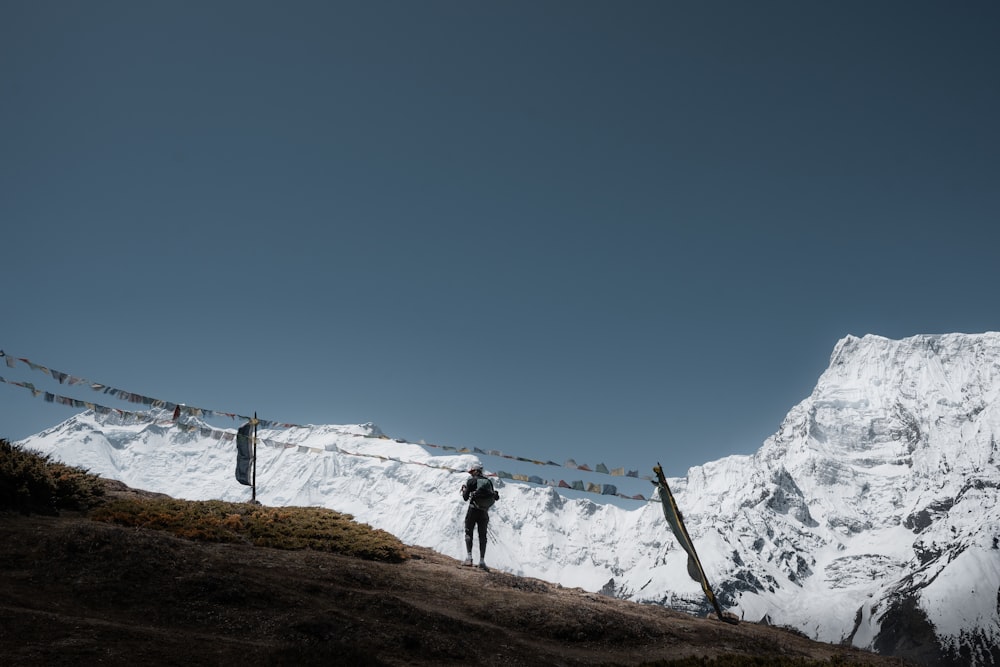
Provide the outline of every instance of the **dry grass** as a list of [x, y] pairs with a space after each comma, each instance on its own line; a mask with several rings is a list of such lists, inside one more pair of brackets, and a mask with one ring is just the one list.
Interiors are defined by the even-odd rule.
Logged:
[[301, 507], [272, 508], [254, 504], [237, 504], [218, 501], [184, 501], [160, 498], [148, 499], [116, 499], [104, 503], [90, 512], [90, 519], [118, 525], [162, 530], [183, 538], [207, 542], [246, 543], [254, 546], [291, 550], [307, 549], [387, 562], [401, 562], [407, 558], [406, 547], [391, 534], [353, 521], [353, 517], [323, 508]]
[[307, 549], [388, 562], [401, 562], [408, 557], [405, 546], [390, 534], [353, 521], [353, 517], [323, 508], [301, 507], [270, 508], [255, 504], [237, 504], [218, 501], [187, 502], [164, 497], [142, 496], [107, 498], [105, 480], [82, 469], [52, 461], [49, 456], [18, 447], [0, 438], [0, 510], [12, 510], [25, 514], [39, 513], [53, 515], [63, 510], [88, 511], [91, 519], [123, 526], [162, 530], [183, 538], [206, 542], [243, 543], [255, 546], [291, 550]]
[[52, 515], [58, 514], [60, 510], [84, 510], [101, 501], [104, 495], [104, 480], [82, 469], [51, 461], [49, 456], [15, 446], [6, 440], [0, 438], [0, 511], [15, 511], [25, 514], [38, 513]]

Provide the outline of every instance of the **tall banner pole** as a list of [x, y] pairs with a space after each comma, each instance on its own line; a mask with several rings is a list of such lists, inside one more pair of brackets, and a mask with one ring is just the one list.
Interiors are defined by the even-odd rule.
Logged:
[[724, 614], [712, 590], [696, 552], [694, 545], [685, 527], [682, 516], [665, 478], [659, 462], [653, 469], [657, 477], [656, 484], [660, 491], [660, 497], [663, 508], [664, 515], [674, 535], [680, 545], [688, 554], [687, 570], [690, 577], [700, 583], [705, 594], [715, 611], [719, 619], [734, 624], [738, 622], [732, 615]]
[[257, 429], [258, 421], [256, 412], [255, 410], [253, 421], [253, 444], [252, 467], [252, 503], [256, 503], [256, 473], [257, 451]]

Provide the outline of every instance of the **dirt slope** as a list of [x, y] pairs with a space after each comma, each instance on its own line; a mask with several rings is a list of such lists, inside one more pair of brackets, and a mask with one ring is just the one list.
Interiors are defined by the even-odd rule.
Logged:
[[402, 564], [388, 564], [308, 551], [293, 552], [247, 546], [197, 543], [154, 531], [104, 525], [81, 517], [0, 516], [0, 652], [6, 665], [328, 665], [632, 665], [697, 656], [738, 655], [833, 660], [834, 664], [901, 665], [900, 661], [810, 641], [788, 631], [749, 623], [735, 626], [554, 585], [533, 579], [462, 567], [458, 561], [421, 548], [410, 548], [411, 558]]

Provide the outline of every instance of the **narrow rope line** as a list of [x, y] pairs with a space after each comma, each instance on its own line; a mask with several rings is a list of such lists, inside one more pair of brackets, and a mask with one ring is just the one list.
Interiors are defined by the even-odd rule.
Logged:
[[[197, 432], [204, 437], [222, 441], [235, 442], [237, 432], [179, 422], [173, 419], [163, 419], [150, 414], [109, 407], [96, 403], [72, 398], [37, 389], [32, 383], [12, 381], [0, 376], [0, 382], [19, 387], [29, 391], [36, 397], [41, 397], [47, 402], [56, 403], [76, 408], [86, 408], [101, 416], [117, 414], [123, 417], [129, 417], [139, 422], [168, 426], [187, 432]], [[280, 449], [294, 449], [297, 453], [333, 451], [346, 455], [372, 458], [404, 464], [444, 470], [453, 473], [466, 473], [466, 470], [385, 455], [348, 451], [334, 445], [323, 448], [314, 447], [264, 438], [257, 438], [258, 443], [268, 447]], [[608, 491], [607, 486], [592, 485], [587, 488], [577, 488], [578, 481], [572, 486], [563, 481], [519, 479], [511, 477], [515, 481], [523, 481], [551, 487], [570, 488], [596, 495], [613, 496], [634, 500], [649, 500], [640, 494], [630, 496]], [[498, 477], [499, 473], [494, 473], [490, 476]], [[370, 437], [360, 434], [355, 437]]]
[[[4, 359], [8, 367], [15, 368], [18, 361], [26, 365], [32, 370], [51, 377], [61, 384], [75, 385], [88, 385], [92, 390], [101, 392], [130, 403], [172, 411], [174, 421], [184, 417], [206, 418], [213, 417], [226, 417], [245, 421], [255, 419], [262, 428], [308, 428], [308, 426], [246, 416], [233, 412], [219, 411], [176, 403], [116, 388], [51, 368], [34, 362], [24, 357], [16, 357], [0, 349], [0, 358]], [[623, 467], [610, 468], [603, 463], [592, 466], [578, 463], [572, 458], [562, 464], [549, 460], [513, 455], [497, 450], [486, 450], [476, 447], [459, 447], [423, 442], [412, 442], [402, 438], [393, 438], [383, 435], [369, 437], [384, 439], [457, 453], [490, 456], [541, 466], [552, 466], [617, 477], [628, 477], [654, 482], [653, 476], [639, 475], [638, 470], [627, 470]], [[547, 485], [546, 481], [539, 477], [498, 471], [498, 475], [505, 479]], [[576, 482], [566, 487], [578, 491], [595, 492], [594, 488]], [[599, 490], [604, 495], [618, 495], [615, 485], [604, 485], [611, 488]]]

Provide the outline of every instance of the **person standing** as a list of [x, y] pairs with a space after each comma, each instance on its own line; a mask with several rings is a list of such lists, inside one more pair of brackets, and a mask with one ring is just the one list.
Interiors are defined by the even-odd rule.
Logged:
[[463, 563], [467, 566], [472, 566], [473, 529], [478, 528], [480, 558], [478, 568], [488, 570], [485, 561], [485, 556], [487, 541], [487, 530], [489, 519], [489, 509], [499, 497], [490, 480], [484, 476], [482, 464], [474, 464], [468, 471], [470, 476], [461, 488], [462, 498], [469, 503], [465, 519], [465, 543], [467, 551], [467, 557]]

